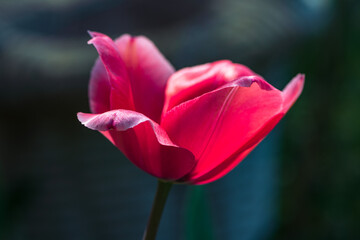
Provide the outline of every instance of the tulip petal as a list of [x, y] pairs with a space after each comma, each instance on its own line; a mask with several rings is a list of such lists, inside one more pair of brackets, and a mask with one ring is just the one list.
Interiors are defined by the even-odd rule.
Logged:
[[91, 129], [100, 131], [117, 147], [122, 151], [129, 160], [133, 162], [136, 166], [154, 176], [162, 179], [171, 180], [176, 180], [181, 178], [185, 175], [189, 173], [194, 166], [195, 162], [193, 154], [189, 151], [174, 144], [170, 139], [165, 131], [155, 122], [151, 120], [144, 115], [133, 111], [125, 110], [114, 110], [99, 114], [94, 114], [78, 113], [78, 119], [82, 124]]
[[90, 106], [91, 112], [96, 113], [102, 113], [110, 110], [110, 92], [111, 88], [107, 73], [105, 68], [101, 60], [97, 59], [93, 68], [91, 74], [89, 85], [89, 96]]
[[[273, 87], [261, 78], [256, 76], [251, 77], [243, 77], [220, 88], [189, 101], [183, 103], [175, 107], [166, 114], [162, 122], [162, 126], [176, 144], [190, 150], [195, 156], [198, 163], [189, 175], [184, 178], [184, 181], [189, 181], [193, 183], [198, 179], [221, 165], [224, 161], [232, 156], [236, 153], [240, 154], [253, 147], [265, 137], [268, 132], [275, 125], [271, 124], [267, 128], [268, 122], [278, 121], [281, 114], [283, 100], [281, 92]], [[211, 173], [206, 178], [215, 177]], [[227, 166], [233, 162], [228, 162], [225, 165]]]
[[164, 103], [165, 89], [168, 78], [174, 73], [174, 68], [164, 57], [150, 40], [144, 36], [132, 37], [129, 35], [124, 35], [115, 41], [115, 42], [124, 61], [131, 81], [132, 88], [135, 107], [137, 112], [141, 112], [156, 122], [160, 122], [160, 119]]
[[283, 111], [286, 112], [289, 110], [289, 109], [294, 103], [300, 95], [302, 91], [304, 86], [305, 76], [304, 74], [298, 74], [289, 82], [282, 92], [283, 93], [284, 101]]
[[235, 64], [227, 60], [222, 60], [214, 62], [182, 69], [173, 74], [169, 79], [166, 90], [165, 103], [163, 112], [164, 114], [175, 106], [185, 101], [192, 99], [205, 93], [214, 90], [220, 86], [244, 76], [252, 76], [257, 75], [244, 65], [239, 64]]
[[101, 59], [107, 70], [111, 86], [110, 101], [111, 109], [124, 109], [133, 110], [144, 114], [153, 120], [159, 123], [164, 102], [164, 95], [166, 83], [170, 75], [174, 72], [174, 68], [163, 56], [156, 47], [150, 40], [143, 36], [135, 37], [125, 34], [120, 37], [114, 42], [107, 36], [101, 33], [89, 32], [93, 38], [89, 42], [95, 46], [99, 53]]
[[[215, 168], [209, 172], [196, 179], [192, 179], [192, 184], [204, 184], [212, 182], [224, 176], [239, 164], [257, 145], [263, 138], [265, 136], [270, 132], [286, 113], [289, 109], [294, 103], [300, 95], [303, 89], [305, 78], [304, 74], [298, 74], [289, 82], [282, 92], [283, 100], [283, 104], [282, 108], [281, 113], [275, 116], [263, 126], [261, 130], [257, 134], [258, 136], [253, 137], [244, 147], [240, 149], [227, 159], [220, 164]], [[247, 149], [245, 147], [250, 145], [254, 145]], [[256, 141], [255, 143], [250, 141]]]
[[219, 179], [224, 176], [237, 166], [251, 151], [255, 148], [276, 125], [280, 121], [284, 114], [280, 113], [276, 115], [266, 123], [264, 125], [251, 139], [233, 154], [213, 169], [200, 177], [196, 178], [190, 180], [192, 184], [200, 185], [209, 183]]
[[[98, 52], [101, 60], [106, 70], [111, 88], [110, 89], [110, 95], [109, 101], [110, 109], [122, 109], [135, 110], [132, 94], [131, 87], [126, 68], [124, 61], [121, 57], [116, 45], [109, 37], [103, 34], [94, 32], [89, 32], [93, 38], [87, 43], [94, 45]], [[94, 84], [92, 88], [93, 96], [97, 95], [101, 95], [103, 93], [96, 93], [102, 91], [102, 89], [95, 86]]]

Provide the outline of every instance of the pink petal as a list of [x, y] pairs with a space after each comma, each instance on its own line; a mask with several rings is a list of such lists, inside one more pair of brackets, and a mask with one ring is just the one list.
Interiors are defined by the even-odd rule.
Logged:
[[[182, 180], [196, 183], [197, 178], [204, 182], [218, 174], [217, 166], [221, 166], [221, 169], [225, 169], [236, 160], [225, 161], [235, 154], [243, 156], [241, 159], [236, 158], [237, 163], [241, 161], [245, 156], [245, 152], [262, 140], [273, 126], [267, 127], [269, 122], [278, 121], [281, 114], [283, 100], [281, 92], [274, 88], [259, 77], [254, 76], [250, 77], [243, 77], [220, 88], [189, 101], [183, 103], [175, 107], [166, 114], [162, 122], [163, 127], [175, 143], [180, 146], [190, 150], [195, 156], [198, 163], [189, 175]], [[206, 179], [200, 178], [206, 174]], [[211, 171], [215, 171], [214, 175]]]
[[123, 35], [114, 42], [110, 38], [103, 34], [91, 32], [90, 33], [94, 38], [88, 42], [94, 44], [99, 53], [101, 59], [108, 73], [111, 86], [110, 101], [110, 105], [111, 109], [128, 109], [143, 113], [154, 121], [159, 123], [164, 102], [164, 95], [166, 83], [169, 77], [174, 71], [173, 67], [169, 63], [158, 50], [154, 44], [148, 39], [142, 36], [136, 37], [132, 37], [129, 35]]
[[276, 115], [263, 125], [263, 127], [245, 144], [233, 154], [213, 169], [207, 173], [197, 178], [191, 179], [191, 183], [196, 185], [205, 184], [212, 182], [219, 179], [224, 176], [237, 166], [266, 136], [276, 125], [280, 121], [284, 114], [281, 113]]
[[176, 72], [170, 78], [166, 90], [165, 106], [163, 112], [165, 113], [175, 106], [185, 101], [192, 99], [205, 93], [213, 90], [226, 83], [237, 79], [244, 76], [257, 75], [244, 65], [235, 64], [227, 60], [222, 60], [211, 63], [209, 63], [193, 67], [185, 68]]
[[193, 154], [189, 151], [174, 144], [170, 139], [165, 131], [159, 125], [142, 114], [133, 111], [125, 110], [114, 110], [100, 114], [94, 114], [78, 113], [78, 118], [80, 122], [90, 129], [101, 131], [111, 142], [123, 152], [128, 159], [141, 169], [158, 178], [169, 180], [177, 180], [189, 173], [194, 166], [195, 162]]
[[124, 35], [115, 41], [115, 42], [124, 61], [130, 78], [136, 111], [141, 112], [158, 123], [160, 120], [164, 102], [165, 89], [168, 78], [173, 74], [174, 70], [172, 66], [164, 57], [150, 40], [144, 36], [132, 37], [129, 35]]
[[282, 92], [283, 94], [284, 102], [283, 111], [286, 113], [289, 109], [294, 103], [300, 95], [303, 89], [305, 80], [305, 75], [303, 74], [298, 74], [289, 82]]
[[[135, 110], [132, 94], [130, 82], [128, 78], [128, 75], [124, 61], [121, 57], [116, 45], [109, 37], [101, 33], [89, 32], [93, 37], [88, 43], [94, 45], [98, 52], [101, 60], [105, 68], [107, 73], [110, 86], [110, 92], [109, 99], [110, 109], [124, 109]], [[98, 89], [96, 85], [92, 86], [91, 84], [93, 95], [107, 97], [102, 93], [103, 89], [99, 88]], [[106, 98], [100, 101], [105, 102]], [[100, 99], [92, 99], [96, 101]], [[95, 68], [93, 71], [97, 71]]]
[[89, 92], [90, 108], [93, 113], [102, 113], [110, 110], [110, 91], [111, 89], [110, 84], [106, 70], [104, 67], [103, 63], [98, 59], [95, 64], [92, 70], [89, 85]]
[[[214, 169], [198, 178], [191, 180], [192, 184], [204, 184], [209, 183], [218, 179], [224, 176], [239, 164], [257, 145], [275, 126], [294, 103], [300, 95], [303, 89], [305, 78], [304, 74], [299, 74], [294, 77], [284, 89], [282, 92], [283, 102], [282, 110], [279, 114], [274, 116], [271, 120], [265, 123], [262, 128], [257, 132], [257, 136], [255, 136], [246, 144], [231, 156], [216, 167]], [[248, 148], [247, 147], [252, 145], [252, 147]]]
[[[120, 77], [120, 82], [121, 81], [127, 78], [127, 73], [125, 63], [121, 57], [116, 45], [112, 40], [112, 39], [107, 36], [103, 34], [89, 31], [89, 33], [93, 38], [87, 42], [89, 44], [93, 44], [95, 48], [96, 48], [103, 63], [108, 72], [111, 76], [115, 76]], [[117, 81], [118, 79], [110, 79], [112, 84], [115, 85], [112, 87], [117, 87]]]

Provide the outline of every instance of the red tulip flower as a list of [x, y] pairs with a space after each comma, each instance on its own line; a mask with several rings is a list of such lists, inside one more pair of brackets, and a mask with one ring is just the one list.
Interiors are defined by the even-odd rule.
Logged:
[[92, 39], [88, 42], [94, 45], [100, 56], [93, 67], [89, 87], [90, 108], [93, 114], [78, 113], [78, 120], [88, 128], [99, 131], [119, 149], [123, 152], [128, 159], [141, 169], [157, 178], [172, 182], [178, 182], [192, 184], [205, 184], [221, 178], [241, 162], [274, 127], [299, 97], [304, 85], [304, 75], [300, 74], [293, 78], [283, 91], [277, 90], [258, 75], [245, 66], [225, 60], [182, 69], [176, 72], [151, 41], [143, 36], [135, 37], [124, 35], [114, 41], [104, 34], [91, 32]]

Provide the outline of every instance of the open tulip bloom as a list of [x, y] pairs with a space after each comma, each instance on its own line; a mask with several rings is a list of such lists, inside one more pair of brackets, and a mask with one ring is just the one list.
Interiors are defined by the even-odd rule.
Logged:
[[258, 75], [245, 66], [226, 60], [185, 68], [175, 72], [173, 67], [163, 56], [151, 41], [144, 36], [134, 37], [125, 34], [114, 41], [104, 34], [91, 32], [92, 39], [88, 42], [94, 45], [100, 55], [92, 70], [89, 87], [89, 98], [92, 114], [78, 113], [78, 120], [88, 128], [99, 131], [112, 143], [133, 163], [141, 169], [159, 179], [158, 189], [144, 239], [154, 239], [166, 197], [172, 183], [205, 184], [221, 178], [239, 164], [275, 126], [294, 103], [301, 93], [304, 83], [304, 75], [298, 73], [282, 91], [275, 88]]

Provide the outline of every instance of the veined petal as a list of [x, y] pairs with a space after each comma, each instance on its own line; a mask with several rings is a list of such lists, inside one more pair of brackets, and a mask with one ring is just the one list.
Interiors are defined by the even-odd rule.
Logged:
[[[281, 92], [259, 77], [253, 76], [251, 77], [243, 77], [220, 88], [189, 101], [183, 103], [175, 107], [166, 114], [162, 122], [162, 126], [176, 144], [190, 150], [195, 156], [197, 163], [195, 167], [190, 174], [186, 176], [183, 180], [193, 182], [196, 178], [205, 181], [201, 177], [210, 172], [219, 166], [225, 167], [234, 162], [222, 163], [236, 153], [240, 154], [251, 148], [263, 139], [268, 132], [263, 130], [267, 123], [278, 117], [281, 113], [283, 100]], [[210, 174], [209, 178], [214, 176]]]
[[194, 166], [195, 162], [193, 154], [189, 151], [174, 144], [170, 139], [165, 131], [158, 124], [142, 114], [133, 111], [125, 110], [114, 110], [99, 114], [94, 114], [78, 113], [78, 119], [82, 124], [91, 129], [100, 131], [118, 148], [123, 152], [128, 159], [141, 169], [158, 178], [169, 180], [176, 180], [181, 178], [185, 175], [189, 173]]
[[183, 102], [192, 99], [205, 93], [213, 90], [229, 82], [244, 76], [250, 76], [257, 75], [244, 65], [239, 64], [235, 64], [227, 60], [222, 60], [214, 62], [182, 69], [173, 74], [169, 79], [166, 89], [165, 103], [163, 112], [164, 114], [169, 110]]

